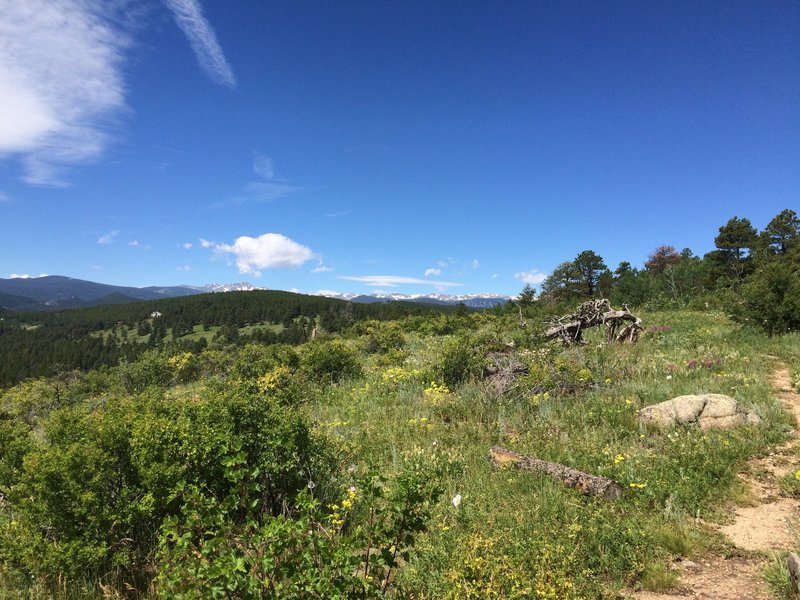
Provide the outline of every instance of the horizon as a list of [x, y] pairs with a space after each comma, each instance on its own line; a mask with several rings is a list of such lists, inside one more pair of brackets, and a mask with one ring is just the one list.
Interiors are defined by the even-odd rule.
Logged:
[[0, 182], [0, 277], [69, 273], [68, 277], [128, 287], [204, 285], [214, 281], [246, 281], [258, 287], [314, 294], [314, 290], [415, 295], [492, 293], [514, 297], [527, 283], [537, 288], [556, 266], [589, 248], [612, 270], [623, 260], [641, 267], [655, 248], [667, 244], [702, 255], [713, 249], [717, 230], [734, 216], [748, 218], [758, 230], [800, 197], [800, 4], [789, 1], [587, 5], [576, 1], [556, 4], [410, 3], [237, 2], [236, 8], [200, 0], [154, 0], [105, 3], [81, 0], [0, 0]]
[[[392, 296], [445, 298], [466, 297], [501, 298], [511, 298], [516, 297], [489, 291], [460, 294], [452, 294], [437, 292], [428, 292], [413, 294], [389, 290], [369, 290], [362, 292], [340, 291], [325, 289], [321, 289], [314, 291], [303, 291], [295, 289], [285, 289], [262, 287], [251, 281], [241, 280], [242, 281], [215, 282], [207, 282], [201, 285], [180, 283], [167, 285], [155, 284], [150, 284], [143, 286], [135, 286], [121, 285], [117, 287], [126, 287], [140, 289], [174, 287], [184, 287], [196, 289], [202, 289], [214, 287], [248, 286], [252, 286], [251, 290], [270, 291], [277, 291], [317, 296], [338, 297], [349, 299], [360, 296], [372, 296], [380, 298]], [[38, 275], [20, 274], [14, 273], [4, 278], [0, 277], [0, 280], [31, 280], [54, 277], [105, 285], [116, 286], [119, 284], [110, 284], [105, 282], [85, 279], [64, 275], [43, 273]]]

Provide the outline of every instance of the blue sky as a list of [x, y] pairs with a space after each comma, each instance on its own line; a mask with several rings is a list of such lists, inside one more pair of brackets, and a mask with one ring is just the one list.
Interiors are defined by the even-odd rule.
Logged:
[[278, 0], [0, 0], [0, 276], [54, 274], [134, 286], [246, 281], [273, 289], [517, 294], [526, 281], [537, 285], [556, 265], [590, 248], [613, 269], [623, 259], [640, 266], [654, 248], [665, 243], [702, 254], [712, 249], [717, 229], [733, 216], [748, 217], [759, 229], [784, 208], [800, 209], [800, 3], [793, 1], [736, 2], [350, 1]]

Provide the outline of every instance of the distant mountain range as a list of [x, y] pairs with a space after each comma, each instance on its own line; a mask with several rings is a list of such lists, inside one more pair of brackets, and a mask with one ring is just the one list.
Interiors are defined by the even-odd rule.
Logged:
[[193, 295], [205, 293], [258, 289], [250, 283], [228, 284], [211, 284], [204, 286], [152, 286], [141, 288], [110, 285], [62, 276], [44, 276], [42, 277], [0, 279], [0, 307], [16, 310], [52, 310], [83, 307], [105, 304], [118, 303]]
[[432, 304], [453, 305], [462, 303], [469, 307], [476, 308], [489, 308], [506, 302], [510, 300], [509, 296], [491, 293], [458, 295], [442, 294], [419, 294], [415, 295], [378, 293], [369, 295], [363, 295], [348, 293], [341, 293], [330, 291], [321, 291], [316, 294], [324, 296], [343, 299], [358, 303], [369, 303], [399, 301], [406, 301]]
[[[18, 311], [53, 310], [166, 298], [209, 293], [263, 289], [246, 282], [227, 284], [210, 284], [202, 286], [152, 286], [141, 288], [110, 285], [62, 276], [44, 276], [40, 277], [0, 279], [0, 307]], [[455, 305], [463, 302], [467, 306], [475, 308], [486, 308], [505, 303], [510, 297], [496, 294], [447, 295], [441, 294], [424, 295], [384, 294], [363, 295], [321, 291], [317, 295], [339, 298], [358, 303], [409, 301], [433, 304]]]

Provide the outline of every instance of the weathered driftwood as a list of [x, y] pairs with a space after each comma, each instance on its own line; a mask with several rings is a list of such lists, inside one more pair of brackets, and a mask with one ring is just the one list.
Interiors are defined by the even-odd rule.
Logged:
[[585, 302], [579, 306], [575, 313], [556, 318], [544, 334], [549, 338], [560, 338], [565, 345], [570, 345], [577, 342], [583, 342], [582, 335], [583, 330], [595, 326], [604, 325], [606, 329], [606, 337], [609, 342], [635, 342], [642, 329], [641, 320], [630, 312], [626, 304], [623, 310], [614, 310], [607, 299], [598, 299]]
[[567, 486], [576, 489], [585, 494], [600, 496], [610, 501], [620, 498], [622, 494], [622, 486], [615, 481], [607, 478], [593, 475], [556, 463], [549, 462], [523, 455], [499, 446], [493, 446], [490, 451], [491, 459], [496, 466], [513, 466], [522, 470], [543, 472], [557, 479]]

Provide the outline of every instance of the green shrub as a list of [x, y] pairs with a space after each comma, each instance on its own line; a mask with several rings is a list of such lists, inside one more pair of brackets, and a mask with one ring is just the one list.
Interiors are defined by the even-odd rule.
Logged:
[[184, 398], [169, 398], [153, 389], [132, 399], [110, 399], [100, 407], [76, 406], [54, 411], [46, 423], [40, 443], [26, 445], [24, 432], [0, 426], [0, 432], [25, 454], [20, 468], [16, 454], [2, 473], [11, 484], [3, 509], [11, 512], [0, 517], [0, 563], [12, 570], [49, 580], [118, 579], [120, 586], [146, 587], [161, 524], [165, 518], [179, 514], [181, 504], [179, 491], [191, 486], [217, 499], [227, 496], [231, 484], [224, 461], [234, 452], [244, 457], [258, 490], [258, 504], [260, 513], [278, 516], [312, 478], [326, 490], [336, 463], [326, 441], [314, 434], [301, 412], [268, 397], [236, 387]]
[[164, 389], [171, 383], [175, 374], [175, 368], [169, 361], [169, 357], [156, 350], [148, 350], [139, 356], [134, 362], [122, 361], [119, 367], [119, 373], [125, 389], [129, 393], [139, 393], [150, 387]]
[[394, 573], [402, 562], [408, 561], [419, 536], [426, 531], [435, 503], [443, 494], [442, 478], [453, 470], [453, 463], [433, 453], [411, 452], [397, 477], [390, 482], [375, 473], [367, 473], [347, 489], [342, 489], [337, 500], [327, 504], [315, 497], [312, 482], [289, 503], [282, 514], [262, 510], [260, 472], [248, 463], [245, 453], [235, 448], [223, 461], [230, 486], [228, 494], [220, 500], [197, 486], [187, 486], [179, 491], [183, 504], [180, 515], [165, 520], [160, 543], [158, 589], [159, 594], [175, 598], [263, 598], [286, 599], [326, 598], [382, 598], [393, 582]]
[[382, 322], [374, 321], [366, 328], [365, 345], [365, 350], [370, 353], [384, 354], [391, 351], [400, 351], [406, 344], [406, 339], [396, 322]]
[[287, 367], [293, 371], [299, 367], [300, 357], [292, 347], [284, 344], [272, 345], [248, 344], [239, 350], [233, 363], [230, 375], [233, 379], [254, 382], [259, 377], [277, 367]]
[[459, 336], [450, 339], [444, 344], [438, 361], [434, 367], [434, 373], [437, 379], [444, 382], [448, 388], [453, 389], [464, 382], [481, 374], [485, 361], [483, 355], [470, 338], [465, 336]]
[[320, 340], [311, 342], [302, 347], [301, 366], [301, 372], [311, 381], [321, 384], [330, 384], [346, 378], [357, 377], [361, 372], [361, 365], [357, 354], [346, 344], [339, 340]]

